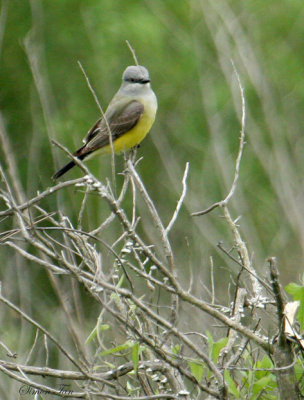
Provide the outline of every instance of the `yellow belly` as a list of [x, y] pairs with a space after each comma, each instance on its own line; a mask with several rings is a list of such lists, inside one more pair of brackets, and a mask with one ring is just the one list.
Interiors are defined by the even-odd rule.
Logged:
[[[148, 133], [154, 121], [155, 117], [155, 113], [152, 115], [148, 113], [144, 113], [139, 120], [135, 127], [130, 130], [114, 141], [113, 145], [115, 153], [119, 153], [127, 150], [139, 144], [145, 137]], [[101, 154], [107, 154], [111, 153], [111, 147], [112, 146], [108, 145], [99, 150]]]

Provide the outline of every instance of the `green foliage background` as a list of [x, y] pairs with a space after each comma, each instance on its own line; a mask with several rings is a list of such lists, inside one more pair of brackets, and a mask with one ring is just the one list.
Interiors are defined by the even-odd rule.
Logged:
[[[210, 254], [214, 256], [216, 288], [230, 275], [226, 260], [216, 249], [217, 242], [223, 240], [227, 248], [233, 245], [219, 209], [203, 217], [192, 218], [189, 213], [206, 208], [226, 195], [232, 183], [240, 133], [241, 100], [231, 60], [235, 65], [245, 90], [247, 119], [246, 126], [247, 141], [238, 188], [231, 203], [231, 211], [235, 218], [241, 215], [240, 226], [258, 271], [265, 269], [265, 259], [271, 255], [278, 256], [283, 283], [298, 279], [303, 270], [304, 233], [303, 192], [303, 115], [304, 101], [303, 72], [304, 6], [302, 1], [268, 2], [257, 0], [238, 1], [114, 0], [1, 0], [0, 54], [0, 106], [23, 185], [29, 198], [52, 185], [51, 174], [68, 159], [60, 150], [51, 146], [50, 139], [54, 138], [73, 150], [79, 146], [84, 135], [99, 116], [98, 110], [77, 63], [81, 61], [104, 109], [119, 86], [122, 71], [134, 61], [125, 43], [127, 38], [135, 50], [140, 63], [148, 67], [159, 102], [159, 109], [155, 125], [137, 153], [144, 157], [139, 166], [139, 171], [164, 221], [169, 221], [181, 190], [181, 181], [186, 161], [190, 162], [187, 197], [179, 220], [171, 237], [180, 273], [187, 278], [190, 265], [198, 278], [195, 284], [208, 283]], [[26, 272], [13, 254], [5, 251], [1, 255], [1, 280], [13, 283], [16, 275], [22, 299], [22, 286], [27, 284], [37, 298], [45, 298], [39, 307], [51, 307], [56, 310], [48, 283], [40, 271]], [[51, 212], [61, 207], [76, 222], [83, 194], [70, 189], [48, 201], [46, 207]], [[84, 229], [94, 229], [109, 213], [106, 206], [92, 196], [88, 202]], [[111, 179], [110, 161], [105, 157], [91, 161], [87, 164], [101, 180]], [[143, 218], [142, 233], [153, 243], [155, 233], [148, 218]], [[105, 240], [114, 241], [120, 231], [119, 226], [107, 233]], [[116, 165], [118, 172], [123, 170], [122, 157], [117, 157]], [[79, 177], [83, 173], [76, 167], [68, 177]]]
[[[119, 0], [17, 1], [1, 1], [1, 108], [23, 182], [30, 196], [52, 184], [50, 177], [55, 169], [67, 159], [50, 145], [50, 138], [55, 138], [72, 150], [80, 146], [82, 137], [99, 115], [95, 103], [77, 64], [78, 60], [82, 63], [104, 108], [118, 87], [123, 69], [134, 62], [125, 43], [127, 38], [134, 48], [140, 62], [150, 69], [153, 87], [159, 99], [159, 112], [150, 136], [144, 142], [138, 155], [145, 157], [140, 166], [140, 171], [164, 219], [168, 219], [175, 205], [185, 162], [190, 161], [189, 189], [184, 212], [176, 231], [176, 240], [184, 246], [186, 236], [190, 238], [194, 247], [203, 241], [207, 257], [218, 240], [225, 239], [219, 210], [208, 216], [194, 220], [189, 217], [189, 212], [205, 208], [225, 195], [232, 180], [240, 127], [240, 99], [230, 60], [234, 62], [244, 86], [247, 105], [247, 143], [238, 190], [233, 201], [235, 217], [242, 215], [241, 226], [259, 269], [263, 270], [264, 260], [268, 255], [278, 255], [285, 280], [296, 279], [302, 265], [303, 245], [303, 191], [302, 187], [303, 153], [303, 54], [302, 49], [304, 29], [300, 21], [303, 14], [302, 1], [288, 1], [280, 4], [257, 1], [123, 1]], [[90, 168], [103, 179], [109, 175], [108, 158], [90, 162]], [[77, 212], [81, 196], [67, 193], [60, 202]], [[102, 217], [104, 205], [95, 205], [94, 210], [88, 210], [88, 225]], [[193, 268], [201, 268], [193, 252]], [[70, 176], [75, 177], [82, 173], [76, 169]], [[118, 170], [123, 167], [118, 157]]]
[[[52, 184], [50, 177], [55, 169], [67, 158], [50, 145], [50, 138], [55, 138], [72, 150], [80, 145], [82, 137], [99, 115], [97, 108], [77, 64], [81, 60], [104, 109], [118, 87], [123, 69], [134, 62], [124, 40], [130, 40], [140, 62], [149, 68], [153, 85], [159, 101], [159, 110], [155, 126], [138, 153], [144, 157], [140, 171], [165, 220], [175, 205], [185, 161], [190, 161], [189, 189], [183, 218], [177, 228], [176, 239], [183, 244], [186, 236], [199, 243], [206, 240], [206, 256], [219, 239], [224, 239], [219, 211], [194, 221], [188, 213], [205, 208], [225, 195], [232, 180], [240, 127], [240, 99], [230, 60], [234, 62], [245, 88], [247, 107], [247, 143], [238, 191], [233, 201], [235, 216], [242, 215], [241, 226], [260, 270], [267, 255], [278, 255], [285, 280], [295, 279], [302, 265], [303, 245], [303, 155], [303, 54], [302, 49], [304, 29], [300, 21], [303, 14], [302, 1], [289, 1], [279, 4], [256, 1], [178, 1], [123, 1], [117, 0], [53, 1], [1, 1], [1, 108], [23, 182], [30, 196]], [[109, 175], [109, 159], [91, 161], [89, 167], [103, 179]], [[67, 193], [61, 204], [77, 211], [80, 199]], [[88, 224], [99, 218], [100, 206], [88, 211]], [[78, 176], [82, 173], [75, 169], [70, 176]], [[118, 158], [118, 169], [123, 166]]]

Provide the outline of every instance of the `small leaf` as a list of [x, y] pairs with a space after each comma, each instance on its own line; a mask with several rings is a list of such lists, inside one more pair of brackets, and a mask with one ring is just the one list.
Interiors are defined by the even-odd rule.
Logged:
[[290, 282], [285, 288], [286, 292], [290, 294], [294, 297], [294, 300], [298, 300], [300, 299], [296, 297], [303, 287], [293, 282]]
[[296, 300], [300, 301], [300, 304], [297, 316], [299, 323], [300, 323], [301, 331], [304, 329], [304, 286], [301, 286], [295, 283], [291, 283], [284, 288], [287, 292], [287, 293], [291, 294], [294, 300]]
[[202, 378], [204, 371], [204, 366], [200, 363], [192, 361], [188, 361], [189, 366], [192, 374], [196, 379], [199, 383]]
[[119, 295], [115, 292], [113, 292], [112, 294], [111, 292], [110, 299], [112, 300], [119, 301], [120, 299]]
[[173, 346], [171, 352], [177, 355], [178, 355], [181, 349], [181, 348], [180, 344], [175, 344], [177, 345]]
[[124, 274], [122, 274], [119, 281], [116, 286], [118, 288], [120, 288], [122, 286], [124, 279]]
[[134, 392], [134, 388], [130, 382], [128, 380], [127, 382], [127, 390], [129, 394], [132, 394]]
[[218, 359], [221, 349], [225, 347], [228, 341], [228, 337], [224, 337], [226, 338], [223, 338], [218, 341], [213, 343], [213, 345], [211, 353], [211, 357], [214, 363], [216, 363]]
[[303, 379], [303, 366], [300, 360], [298, 359], [295, 365], [294, 369], [297, 381], [298, 381], [299, 384], [301, 382], [299, 381]]
[[273, 375], [271, 374], [268, 375], [254, 382], [252, 390], [253, 395], [257, 396], [258, 395], [264, 390], [268, 390], [270, 389], [269, 386], [274, 380], [275, 379]]
[[85, 342], [86, 344], [90, 342], [92, 340], [97, 336], [97, 332], [100, 331], [104, 331], [110, 329], [110, 325], [106, 324], [100, 324], [94, 328], [88, 337]]
[[224, 373], [224, 377], [226, 382], [228, 386], [228, 391], [238, 399], [240, 398], [240, 394], [235, 383], [230, 374], [228, 370], [225, 370]]
[[134, 365], [134, 369], [135, 373], [137, 373], [139, 361], [140, 347], [138, 342], [137, 342], [133, 345], [132, 350], [131, 357]]
[[[270, 358], [266, 355], [265, 354], [262, 360], [259, 360], [255, 363], [254, 368], [261, 369], [270, 369], [274, 367], [273, 363]], [[264, 371], [259, 370], [255, 371], [255, 377], [256, 379], [260, 379], [265, 376], [270, 374], [270, 372], [268, 371]]]
[[109, 354], [113, 354], [121, 351], [127, 349], [131, 349], [129, 348], [133, 347], [133, 342], [129, 341], [128, 341], [123, 344], [115, 347], [116, 348], [109, 349], [98, 354], [101, 356], [104, 356]]
[[259, 368], [270, 369], [274, 367], [272, 360], [266, 355], [265, 354], [263, 358], [259, 363]]

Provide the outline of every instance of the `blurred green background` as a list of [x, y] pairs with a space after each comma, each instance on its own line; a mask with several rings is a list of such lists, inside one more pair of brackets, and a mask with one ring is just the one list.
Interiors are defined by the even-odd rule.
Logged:
[[[121, 75], [126, 66], [134, 63], [124, 40], [129, 40], [135, 51], [140, 63], [148, 67], [159, 103], [157, 119], [151, 133], [141, 146], [138, 156], [143, 156], [139, 170], [164, 220], [168, 222], [181, 189], [181, 180], [185, 163], [190, 162], [187, 197], [181, 217], [172, 236], [177, 251], [182, 246], [181, 265], [183, 269], [186, 238], [191, 244], [191, 263], [194, 270], [203, 269], [210, 254], [217, 253], [215, 246], [219, 240], [229, 241], [227, 228], [221, 218], [221, 209], [203, 217], [191, 218], [188, 213], [202, 209], [223, 198], [231, 185], [239, 139], [241, 104], [239, 91], [231, 63], [232, 59], [245, 89], [247, 143], [241, 167], [240, 183], [231, 205], [234, 218], [241, 215], [240, 226], [259, 272], [263, 270], [266, 256], [276, 255], [279, 259], [284, 282], [297, 278], [302, 271], [304, 218], [303, 213], [303, 105], [304, 27], [302, 23], [303, 5], [302, 1], [287, 1], [281, 4], [258, 1], [190, 1], [88, 0], [16, 1], [1, 2], [0, 62], [1, 108], [22, 181], [29, 197], [51, 185], [50, 175], [68, 159], [60, 150], [49, 145], [52, 137], [73, 150], [77, 148], [86, 132], [99, 116], [98, 110], [77, 63], [81, 61], [104, 109], [120, 84]], [[60, 198], [62, 208], [68, 205], [71, 219], [78, 210], [82, 198], [69, 189]], [[105, 157], [88, 163], [89, 167], [103, 180], [110, 176], [109, 159]], [[105, 205], [96, 204], [87, 210], [87, 230], [102, 220]], [[118, 172], [123, 168], [122, 157], [117, 157]], [[81, 176], [81, 170], [75, 169], [68, 177]]]
[[[149, 68], [153, 88], [158, 97], [159, 108], [155, 124], [138, 151], [137, 156], [142, 158], [138, 170], [165, 224], [170, 220], [182, 188], [181, 182], [186, 161], [190, 163], [187, 196], [179, 218], [170, 236], [179, 274], [187, 288], [191, 268], [194, 275], [194, 292], [201, 293], [203, 285], [210, 286], [209, 256], [213, 256], [216, 295], [220, 298], [227, 298], [227, 290], [221, 291], [223, 282], [227, 283], [239, 269], [217, 249], [216, 244], [221, 240], [227, 249], [233, 248], [233, 238], [219, 208], [205, 216], [193, 218], [190, 213], [206, 208], [226, 196], [232, 183], [240, 133], [241, 97], [231, 60], [236, 67], [245, 91], [246, 105], [246, 143], [237, 190], [230, 204], [230, 210], [234, 219], [240, 217], [240, 229], [257, 271], [268, 277], [266, 257], [278, 256], [283, 285], [299, 279], [303, 272], [304, 234], [303, 152], [304, 64], [304, 6], [302, 1], [268, 2], [257, 0], [238, 1], [158, 0], [2, 0], [0, 23], [0, 108], [22, 184], [28, 199], [52, 185], [51, 176], [68, 159], [61, 150], [52, 146], [49, 139], [54, 138], [72, 151], [79, 147], [86, 132], [99, 117], [99, 112], [77, 62], [81, 62], [104, 109], [118, 88], [123, 70], [134, 62], [125, 41], [129, 41], [136, 52], [139, 62]], [[6, 295], [65, 342], [66, 338], [61, 328], [65, 321], [47, 273], [3, 246], [0, 256], [3, 287]], [[34, 330], [18, 319], [7, 318], [6, 309], [0, 308], [1, 327], [9, 326], [13, 329], [1, 329], [1, 338], [22, 354], [32, 345]], [[49, 213], [60, 209], [75, 225], [84, 193], [68, 188], [41, 203]], [[108, 206], [93, 194], [88, 200], [82, 228], [89, 231], [99, 226], [109, 214]], [[142, 200], [138, 197], [138, 215], [142, 216], [139, 228], [148, 243], [160, 243]], [[103, 157], [88, 162], [89, 169], [103, 182], [111, 178], [110, 159]], [[91, 332], [98, 311], [81, 291], [83, 309], [87, 323], [82, 332], [84, 339]], [[121, 235], [121, 224], [117, 223], [102, 234], [101, 238], [111, 244]], [[101, 247], [104, 270], [110, 270], [112, 261]], [[122, 157], [116, 157], [116, 170], [120, 173], [124, 169]], [[82, 172], [76, 167], [65, 179], [82, 176]], [[130, 214], [131, 191], [123, 204]], [[9, 229], [11, 219], [2, 221], [2, 230]], [[184, 318], [184, 324], [193, 324], [189, 312]], [[1, 151], [1, 165], [7, 170], [6, 158]], [[63, 368], [60, 360], [51, 360], [51, 365]], [[67, 297], [71, 294], [70, 283], [65, 282]], [[2, 386], [2, 395], [7, 395], [7, 381]]]
[[[1, 3], [0, 59], [1, 108], [22, 181], [29, 197], [52, 184], [50, 176], [67, 159], [63, 153], [49, 144], [53, 137], [73, 151], [81, 144], [81, 138], [100, 115], [76, 61], [81, 61], [104, 109], [119, 86], [122, 72], [133, 60], [124, 40], [128, 39], [135, 50], [140, 63], [148, 67], [159, 103], [157, 119], [150, 136], [143, 143], [138, 155], [145, 157], [138, 168], [165, 221], [169, 220], [181, 188], [181, 178], [186, 160], [191, 162], [186, 203], [173, 237], [173, 243], [184, 246], [186, 236], [192, 245], [191, 256], [194, 269], [202, 268], [201, 248], [207, 258], [219, 239], [227, 242], [227, 229], [221, 218], [221, 209], [205, 217], [191, 218], [188, 213], [205, 208], [226, 195], [233, 178], [234, 165], [239, 139], [241, 100], [231, 63], [233, 59], [245, 89], [247, 121], [246, 125], [247, 143], [241, 167], [241, 178], [231, 206], [235, 218], [241, 215], [241, 228], [258, 270], [263, 271], [265, 258], [270, 255], [278, 256], [284, 280], [297, 279], [302, 270], [303, 246], [303, 105], [304, 27], [302, 23], [303, 5], [301, 1], [287, 1], [281, 4], [258, 1], [143, 1], [97, 0], [5, 1]], [[110, 175], [109, 159], [105, 158], [89, 162], [90, 169], [103, 179]], [[61, 199], [61, 205], [77, 212], [81, 200], [69, 189]], [[88, 228], [102, 218], [104, 204], [88, 210]], [[82, 173], [76, 169], [68, 176], [79, 177]], [[118, 170], [122, 168], [121, 156], [117, 158]]]
[[[99, 117], [98, 109], [77, 63], [81, 62], [104, 109], [118, 88], [123, 70], [134, 62], [125, 41], [129, 40], [141, 64], [149, 68], [153, 88], [158, 97], [159, 108], [155, 124], [138, 151], [138, 157], [143, 156], [138, 169], [165, 223], [170, 220], [181, 190], [181, 181], [186, 161], [190, 163], [187, 197], [179, 219], [171, 236], [180, 275], [187, 280], [190, 266], [196, 276], [195, 285], [198, 291], [203, 283], [209, 285], [209, 256], [214, 256], [216, 288], [237, 268], [217, 250], [216, 245], [221, 239], [227, 248], [233, 247], [233, 239], [219, 209], [205, 216], [193, 218], [190, 213], [206, 208], [226, 195], [232, 183], [240, 133], [241, 99], [231, 60], [235, 65], [245, 90], [246, 104], [246, 144], [238, 187], [229, 207], [234, 218], [240, 217], [240, 228], [258, 272], [266, 275], [266, 257], [278, 256], [283, 284], [299, 279], [303, 271], [304, 233], [303, 155], [304, 61], [304, 6], [302, 1], [268, 2], [257, 0], [238, 1], [114, 0], [2, 0], [0, 36], [0, 107], [22, 182], [28, 198], [52, 185], [51, 176], [67, 159], [66, 155], [49, 143], [53, 137], [72, 151], [79, 147], [86, 132]], [[56, 310], [47, 278], [37, 270], [23, 268], [25, 261], [6, 249], [1, 254], [1, 278], [6, 284], [7, 293], [18, 297], [28, 284], [25, 295], [44, 296], [44, 304]], [[42, 203], [49, 213], [60, 208], [75, 222], [84, 194], [69, 188]], [[87, 204], [83, 229], [90, 230], [98, 226], [109, 213], [108, 206], [92, 195]], [[89, 162], [88, 167], [104, 182], [111, 178], [110, 159], [104, 157]], [[159, 240], [140, 200], [138, 206], [143, 234], [150, 243]], [[118, 225], [102, 237], [112, 243], [121, 233]], [[76, 167], [66, 178], [80, 177], [83, 173]], [[117, 172], [124, 170], [122, 156], [116, 159]], [[130, 192], [124, 205], [130, 209]], [[3, 167], [7, 167], [2, 153]]]

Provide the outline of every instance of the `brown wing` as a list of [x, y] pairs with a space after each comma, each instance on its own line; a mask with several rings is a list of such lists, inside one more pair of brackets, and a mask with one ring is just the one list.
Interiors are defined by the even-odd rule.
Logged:
[[[113, 110], [110, 106], [109, 112], [106, 113], [108, 122], [112, 136], [113, 141], [134, 127], [144, 111], [144, 106], [140, 103], [136, 101], [128, 102], [128, 99], [124, 99], [122, 103], [127, 103], [127, 105], [117, 104], [117, 107]], [[85, 144], [73, 154], [81, 160], [85, 159], [90, 154], [96, 150], [109, 144], [109, 136], [108, 127], [104, 120], [105, 119], [99, 119], [91, 129], [84, 140]], [[75, 161], [71, 161], [60, 169], [53, 177], [55, 180], [75, 166]]]
[[97, 135], [98, 132], [100, 132], [100, 126], [103, 119], [104, 118], [101, 118], [97, 120], [97, 121], [89, 131], [86, 136], [83, 140], [83, 141], [86, 145], [93, 137]]
[[111, 133], [113, 141], [118, 138], [125, 133], [132, 129], [136, 124], [143, 113], [144, 109], [143, 105], [137, 101], [133, 101], [123, 108], [122, 108], [121, 112], [111, 118], [108, 122], [108, 126], [104, 120], [104, 119], [99, 120], [93, 127], [89, 132], [86, 138], [86, 144], [79, 150], [77, 155], [83, 155], [87, 153], [90, 153], [107, 145], [110, 143], [109, 136], [108, 127], [110, 128]]

